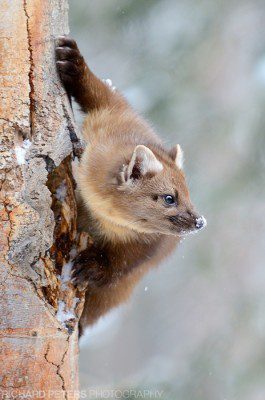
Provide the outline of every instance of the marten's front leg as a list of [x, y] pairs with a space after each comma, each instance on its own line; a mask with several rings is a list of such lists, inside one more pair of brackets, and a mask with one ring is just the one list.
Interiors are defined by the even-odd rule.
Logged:
[[113, 244], [109, 243], [104, 245], [100, 249], [95, 247], [89, 248], [80, 253], [73, 261], [73, 270], [72, 274], [73, 282], [79, 289], [83, 289], [87, 287], [96, 288], [106, 286], [110, 286], [114, 283], [116, 283], [126, 275], [143, 263], [150, 262], [156, 256], [158, 241], [154, 241], [153, 243], [148, 242], [136, 243], [123, 243]]
[[106, 253], [100, 251], [94, 247], [90, 247], [90, 248], [83, 251], [73, 260], [72, 279], [73, 284], [78, 287], [79, 290], [83, 290], [88, 287], [93, 288], [98, 288], [107, 285], [111, 283], [113, 279], [113, 270]]
[[94, 109], [98, 109], [110, 106], [114, 106], [118, 104], [122, 104], [124, 100], [118, 92], [114, 92], [108, 85], [94, 75], [90, 69], [89, 69], [74, 40], [67, 37], [59, 37], [57, 40], [56, 53], [57, 63], [57, 67], [62, 81], [68, 94], [74, 97], [81, 107], [83, 111], [87, 112]]

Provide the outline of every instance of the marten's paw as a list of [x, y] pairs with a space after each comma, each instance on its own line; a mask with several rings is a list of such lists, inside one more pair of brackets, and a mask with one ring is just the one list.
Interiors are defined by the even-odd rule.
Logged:
[[110, 271], [103, 264], [99, 263], [93, 253], [90, 248], [90, 250], [81, 252], [73, 261], [72, 274], [72, 283], [80, 290], [84, 290], [88, 287], [100, 287], [105, 285], [109, 282], [110, 278]]
[[84, 73], [85, 68], [86, 64], [81, 54], [75, 41], [67, 37], [62, 36], [57, 39], [55, 53], [56, 51], [56, 63], [59, 74], [62, 81], [66, 89], [71, 94], [78, 90], [78, 84]]

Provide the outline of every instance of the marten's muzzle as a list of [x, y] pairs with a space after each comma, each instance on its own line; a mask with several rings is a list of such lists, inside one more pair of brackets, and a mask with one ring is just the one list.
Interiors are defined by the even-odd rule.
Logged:
[[193, 212], [183, 212], [185, 213], [180, 213], [174, 216], [170, 216], [169, 219], [172, 223], [174, 227], [178, 232], [183, 234], [188, 233], [186, 234], [191, 233], [203, 229], [207, 224], [207, 222], [205, 218]]

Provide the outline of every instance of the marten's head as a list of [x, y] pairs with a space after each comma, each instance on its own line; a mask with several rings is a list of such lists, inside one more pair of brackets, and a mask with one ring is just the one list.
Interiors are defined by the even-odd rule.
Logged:
[[[122, 156], [117, 153], [106, 156], [103, 146], [100, 152], [86, 151], [83, 156], [78, 178], [80, 191], [85, 202], [100, 223], [100, 233], [106, 235], [115, 233], [125, 238], [130, 232], [154, 233], [180, 236], [196, 232], [206, 226], [206, 220], [196, 212], [190, 200], [189, 193], [182, 168], [183, 160], [183, 154], [179, 144], [169, 152], [159, 147], [147, 147], [143, 145], [137, 145], [133, 151], [120, 162]], [[98, 168], [103, 153], [106, 161]]]
[[143, 145], [136, 146], [130, 159], [123, 165], [120, 173], [116, 190], [112, 199], [113, 204], [112, 213], [113, 219], [116, 216], [118, 223], [139, 232], [168, 234], [179, 235], [181, 236], [198, 231], [206, 226], [206, 220], [196, 212], [190, 200], [189, 193], [182, 168], [183, 160], [183, 153], [179, 145], [178, 145], [168, 152], [158, 147], [151, 149]]

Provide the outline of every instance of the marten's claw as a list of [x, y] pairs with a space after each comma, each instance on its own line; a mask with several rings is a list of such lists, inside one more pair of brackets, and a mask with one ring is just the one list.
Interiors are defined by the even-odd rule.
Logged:
[[63, 61], [57, 61], [56, 64], [59, 71], [61, 77], [64, 82], [67, 77], [68, 77], [67, 81], [70, 80], [72, 80], [72, 76], [75, 76], [79, 74], [78, 67], [73, 62], [65, 60], [61, 60]]
[[58, 36], [56, 40], [56, 45], [59, 46], [65, 46], [69, 47], [73, 49], [78, 49], [78, 47], [75, 40], [66, 36]]
[[79, 50], [75, 41], [67, 37], [58, 37], [55, 50], [56, 56], [56, 65], [61, 79], [64, 84], [66, 89], [70, 94], [74, 93], [74, 88], [78, 86], [78, 81], [83, 77], [85, 67], [85, 63], [83, 58]]
[[94, 261], [90, 262], [89, 263], [86, 259], [84, 263], [79, 259], [77, 259], [73, 266], [72, 273], [72, 282], [78, 289], [83, 290], [88, 287], [99, 287], [104, 285], [107, 283], [108, 279], [105, 268]]

